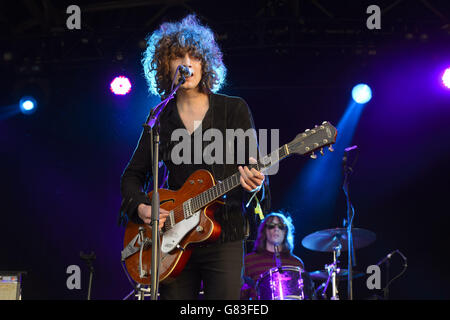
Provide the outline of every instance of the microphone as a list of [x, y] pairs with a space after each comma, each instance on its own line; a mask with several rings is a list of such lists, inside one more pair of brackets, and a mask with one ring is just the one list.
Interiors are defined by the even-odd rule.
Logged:
[[279, 246], [277, 242], [275, 245], [274, 243], [274, 251], [277, 256], [279, 256]]
[[179, 65], [178, 67], [179, 71], [182, 76], [188, 77], [192, 76], [192, 71], [189, 69], [190, 68], [184, 65]]
[[280, 245], [276, 244], [274, 246], [275, 259], [276, 265], [280, 273], [282, 273], [283, 272], [281, 268], [281, 262], [279, 250], [279, 246]]
[[379, 266], [384, 263], [391, 258], [394, 253], [398, 251], [399, 250], [394, 250], [376, 264], [378, 266]]
[[404, 261], [404, 265], [406, 268], [407, 264], [407, 258], [398, 250], [395, 251], [401, 256]]
[[350, 151], [358, 148], [357, 145], [353, 145], [355, 146], [348, 147], [344, 149], [345, 152], [349, 152]]
[[347, 161], [347, 156], [348, 152], [349, 152], [358, 148], [358, 146], [357, 145], [353, 145], [353, 146], [345, 148], [344, 151], [345, 151], [344, 154], [342, 161], [342, 165], [345, 167], [346, 167]]

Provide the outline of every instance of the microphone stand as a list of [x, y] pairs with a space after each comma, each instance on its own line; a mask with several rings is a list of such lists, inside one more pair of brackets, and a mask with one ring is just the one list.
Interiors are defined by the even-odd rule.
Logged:
[[80, 258], [85, 261], [89, 269], [90, 273], [88, 288], [87, 300], [91, 300], [91, 295], [92, 281], [93, 277], [94, 269], [92, 261], [96, 259], [96, 256], [94, 252], [92, 252], [89, 254], [85, 254], [82, 252], [80, 252]]
[[[173, 99], [176, 92], [185, 81], [184, 75], [180, 74], [179, 82], [176, 88], [172, 90], [168, 97], [151, 110], [149, 117], [143, 127], [146, 128], [153, 137], [152, 145], [153, 155], [152, 161], [153, 181], [152, 206], [151, 224], [152, 228], [152, 241], [151, 272], [151, 283], [150, 292], [151, 300], [157, 300], [157, 296], [159, 284], [159, 257], [160, 253], [159, 242], [159, 218], [160, 204], [158, 187], [159, 149], [159, 131], [160, 127], [159, 118], [161, 113], [165, 108], [170, 100]], [[175, 73], [175, 78], [177, 74], [179, 67], [178, 67]]]
[[[352, 235], [352, 229], [354, 214], [354, 209], [351, 203], [350, 198], [348, 192], [349, 178], [353, 171], [351, 167], [347, 165], [347, 151], [345, 151], [343, 159], [344, 180], [343, 187], [344, 193], [346, 197], [347, 201], [347, 227], [348, 249], [348, 300], [353, 300], [353, 295], [352, 278], [353, 280], [352, 271], [352, 267], [355, 262], [354, 255], [354, 251]], [[352, 217], [350, 217], [350, 211], [352, 211]]]
[[274, 245], [274, 249], [276, 265], [277, 267], [279, 272], [282, 273], [282, 266], [280, 256], [279, 250], [279, 246], [278, 245]]
[[[386, 261], [386, 283], [389, 284], [389, 273], [390, 263], [389, 259], [387, 260]], [[384, 300], [388, 300], [389, 298], [389, 287], [387, 284], [384, 291]]]
[[[386, 264], [386, 285], [384, 289], [383, 290], [384, 295], [383, 296], [384, 300], [388, 300], [389, 298], [389, 287], [392, 282], [396, 279], [400, 277], [406, 270], [407, 266], [407, 258], [397, 249], [390, 253], [384, 258], [379, 262], [378, 261], [377, 266], [379, 266], [383, 264]], [[403, 271], [391, 280], [389, 280], [390, 276], [389, 267], [390, 269], [390, 260], [393, 254], [396, 254], [394, 253], [398, 253], [402, 258], [404, 262], [404, 267]]]

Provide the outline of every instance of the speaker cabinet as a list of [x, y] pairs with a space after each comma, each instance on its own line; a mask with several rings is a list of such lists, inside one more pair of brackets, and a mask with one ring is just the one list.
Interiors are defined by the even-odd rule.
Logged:
[[0, 271], [0, 300], [21, 300], [21, 273], [10, 272]]

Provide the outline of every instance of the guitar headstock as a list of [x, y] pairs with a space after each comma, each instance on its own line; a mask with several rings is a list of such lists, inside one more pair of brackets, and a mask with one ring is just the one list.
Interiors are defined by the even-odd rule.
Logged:
[[332, 144], [336, 143], [337, 132], [336, 128], [328, 122], [326, 121], [319, 126], [316, 126], [312, 129], [307, 129], [305, 132], [298, 134], [294, 140], [287, 144], [289, 153], [296, 153], [302, 155], [306, 154], [311, 153], [311, 158], [315, 159], [318, 157], [313, 153], [317, 150], [320, 150], [320, 152], [323, 156], [323, 147], [329, 146], [329, 151], [333, 151]]

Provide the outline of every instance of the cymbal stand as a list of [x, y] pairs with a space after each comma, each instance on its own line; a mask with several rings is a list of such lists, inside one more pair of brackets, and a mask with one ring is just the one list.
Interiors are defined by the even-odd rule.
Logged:
[[327, 270], [329, 275], [321, 296], [325, 297], [325, 293], [328, 287], [330, 281], [331, 279], [332, 285], [332, 295], [330, 299], [331, 300], [339, 300], [336, 277], [339, 272], [340, 272], [340, 268], [338, 268], [338, 263], [340, 262], [336, 259], [340, 256], [340, 250], [342, 249], [342, 245], [340, 243], [339, 245], [333, 248], [333, 263], [330, 265], [324, 265]]

